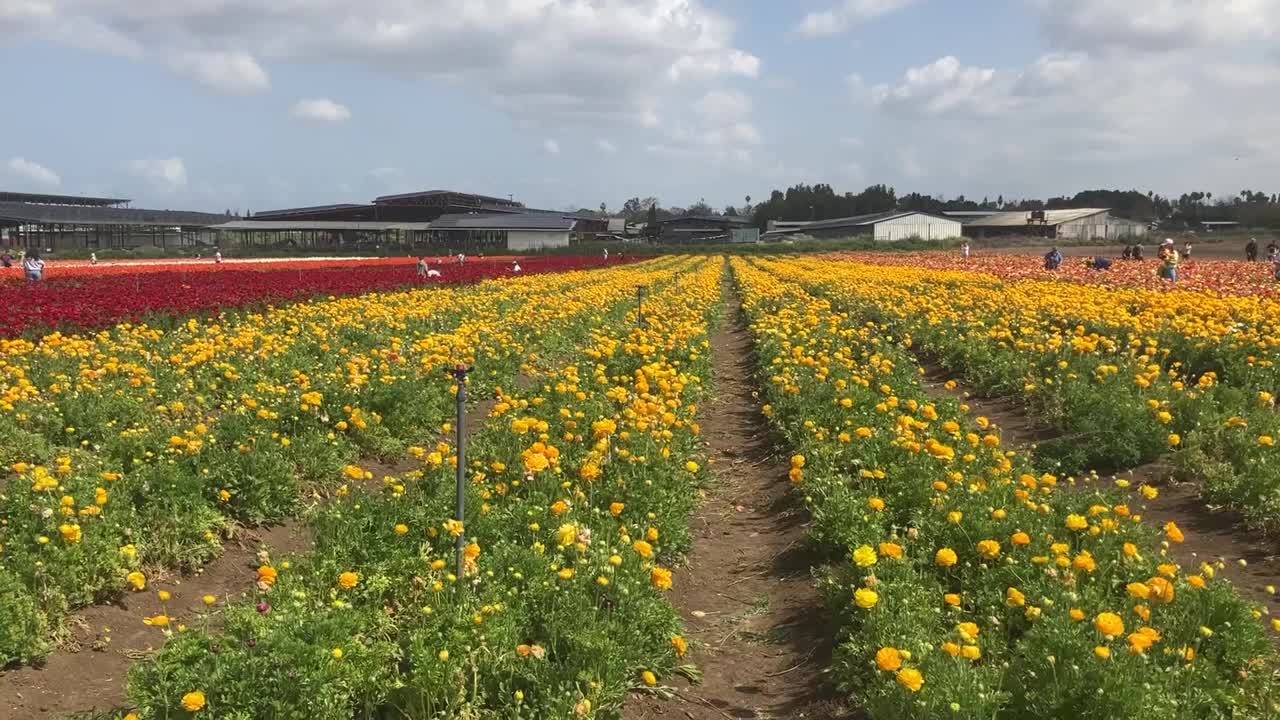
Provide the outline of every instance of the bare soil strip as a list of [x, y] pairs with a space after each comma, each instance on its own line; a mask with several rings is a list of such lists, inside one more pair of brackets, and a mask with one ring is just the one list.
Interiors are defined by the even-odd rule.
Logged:
[[[227, 541], [224, 553], [188, 577], [149, 576], [146, 591], [126, 594], [117, 604], [89, 606], [68, 620], [69, 636], [41, 663], [0, 672], [0, 720], [53, 720], [71, 713], [108, 710], [126, 705], [125, 682], [129, 665], [157, 650], [165, 640], [162, 628], [145, 625], [142, 619], [166, 613], [170, 620], [169, 629], [176, 632], [178, 624], [200, 622], [199, 615], [210, 612], [201, 598], [212, 594], [218, 606], [254, 590], [260, 551], [268, 551], [273, 561], [310, 549], [312, 541], [304, 520], [305, 511], [284, 523], [270, 528], [242, 531], [242, 535]], [[421, 462], [405, 459], [387, 463], [370, 460], [356, 463], [375, 475], [365, 490], [379, 491], [386, 476], [398, 477], [421, 466]], [[497, 402], [493, 397], [478, 401], [465, 415], [468, 435], [479, 427]], [[159, 590], [169, 591], [171, 598], [166, 604], [157, 599]]]
[[715, 481], [692, 522], [693, 546], [684, 566], [676, 570], [671, 600], [680, 611], [689, 635], [691, 660], [704, 675], [697, 685], [678, 680], [674, 699], [664, 700], [652, 695], [638, 695], [629, 700], [622, 713], [624, 720], [688, 717], [692, 720], [826, 718], [846, 717], [843, 708], [826, 694], [822, 678], [834, 640], [834, 630], [827, 627], [806, 551], [806, 512], [791, 502], [787, 455], [776, 452], [753, 392], [752, 345], [736, 298], [726, 283], [725, 292], [730, 304], [726, 320], [711, 340], [716, 382], [714, 395], [702, 413], [701, 424]]
[[[1134, 493], [1131, 507], [1140, 508], [1144, 522], [1159, 528], [1172, 520], [1185, 532], [1185, 542], [1169, 546], [1170, 555], [1186, 568], [1198, 568], [1201, 562], [1225, 561], [1225, 567], [1217, 571], [1230, 580], [1242, 596], [1260, 606], [1268, 607], [1272, 615], [1280, 617], [1280, 597], [1266, 588], [1280, 588], [1280, 544], [1248, 528], [1242, 517], [1232, 511], [1206, 506], [1192, 483], [1172, 483], [1170, 469], [1158, 462], [1100, 476], [1100, 482], [1109, 484], [1118, 478], [1129, 480], [1134, 489], [1145, 483], [1160, 490], [1157, 499], [1148, 500]], [[1052, 429], [1030, 415], [1017, 403], [1008, 399], [979, 399], [969, 396], [962, 384], [948, 390], [945, 385], [952, 378], [938, 365], [925, 365], [925, 390], [935, 397], [952, 397], [968, 404], [973, 413], [985, 416], [1001, 430], [1003, 439], [1017, 450], [1054, 437]]]

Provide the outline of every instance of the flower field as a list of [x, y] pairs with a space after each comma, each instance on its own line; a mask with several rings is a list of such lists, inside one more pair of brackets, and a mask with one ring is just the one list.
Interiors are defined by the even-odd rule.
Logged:
[[[1142, 496], [1090, 483], [1079, 487], [1032, 455], [1007, 449], [986, 418], [969, 415], [955, 400], [933, 398], [924, 391], [912, 347], [924, 338], [1023, 351], [1019, 372], [1032, 375], [1025, 385], [1090, 384], [1106, 401], [1120, 403], [1109, 382], [1139, 387], [1132, 375], [1097, 368], [1126, 361], [1143, 367], [1167, 358], [1157, 349], [1144, 359], [1145, 337], [1131, 354], [1127, 338], [1110, 351], [1083, 330], [1062, 349], [1040, 337], [1043, 327], [1007, 318], [1020, 306], [1005, 296], [1002, 326], [961, 306], [941, 316], [932, 307], [960, 303], [986, 280], [953, 273], [800, 260], [734, 264], [759, 351], [768, 415], [795, 452], [791, 476], [813, 514], [812, 534], [818, 547], [846, 558], [829, 573], [824, 585], [845, 630], [832, 672], [874, 718], [1011, 717], [1273, 717], [1277, 709], [1271, 674], [1272, 647], [1259, 613], [1216, 576], [1213, 563], [1184, 569], [1165, 553], [1185, 537], [1176, 524], [1158, 528], [1141, 523]], [[1130, 419], [1170, 443], [1162, 414], [1186, 413], [1179, 394], [1199, 403], [1233, 378], [1201, 386], [1196, 376], [1173, 388], [1181, 374], [1158, 368], [1138, 375], [1158, 380], [1171, 395], [1152, 406], [1140, 401]], [[1251, 415], [1259, 404], [1253, 392], [1218, 395], [1219, 413]], [[1217, 422], [1207, 422], [1206, 434], [1219, 435]], [[1198, 430], [1185, 429], [1191, 443]]]
[[[1280, 620], [1230, 582], [1224, 560], [1187, 553], [1193, 528], [1144, 518], [1163, 487], [1102, 480], [1098, 474], [1158, 461], [1213, 503], [1233, 506], [1259, 530], [1280, 528], [1275, 301], [1240, 291], [1109, 285], [929, 266], [899, 257], [662, 258], [598, 268], [593, 261], [548, 260], [541, 275], [504, 276], [428, 287], [378, 280], [399, 266], [202, 272], [204, 279], [255, 275], [282, 293], [285, 273], [308, 280], [295, 294], [169, 307], [151, 324], [86, 322], [94, 331], [27, 335], [0, 344], [0, 664], [28, 669], [68, 651], [63, 640], [85, 607], [146, 597], [152, 609], [130, 620], [155, 648], [131, 654], [123, 694], [93, 720], [480, 718], [605, 718], [694, 717], [820, 717], [801, 705], [741, 707], [742, 688], [821, 685], [871, 719], [1073, 717], [1262, 720], [1280, 715], [1275, 679]], [[828, 619], [834, 650], [780, 647], [797, 618], [773, 613], [768, 598], [744, 596], [788, 573], [767, 548], [757, 568], [735, 550], [792, 518], [734, 485], [748, 463], [779, 466], [753, 475], [768, 489], [790, 488], [806, 526], [771, 547], [799, 553], [810, 604], [786, 608]], [[203, 594], [200, 571], [230, 557], [240, 530], [284, 524], [303, 527], [311, 543], [292, 554], [261, 546], [229, 572], [241, 580], [234, 591]], [[1053, 438], [1023, 447], [967, 404], [956, 386], [1003, 398], [1053, 427]], [[453, 425], [459, 364], [474, 408], [461, 462]], [[753, 639], [734, 645], [738, 668], [717, 665], [719, 648], [736, 633]], [[708, 562], [736, 568], [708, 588], [697, 570]], [[763, 460], [744, 455], [751, 433], [771, 437]], [[946, 393], [924, 382], [925, 365], [953, 377]], [[754, 376], [724, 377], [727, 347]], [[453, 505], [459, 462], [466, 492], [465, 513]], [[757, 671], [742, 653], [785, 659]], [[320, 289], [328, 272], [346, 272], [341, 289]], [[713, 553], [685, 557], [710, 539]], [[9, 689], [0, 671], [0, 715]]]
[[[1056, 271], [1045, 272], [1043, 259], [1039, 255], [977, 253], [966, 261], [956, 252], [923, 252], [919, 253], [849, 253], [846, 258], [865, 264], [938, 270], [955, 270], [986, 273], [1005, 280], [1039, 280], [1052, 279], [1097, 285], [1163, 290], [1170, 289], [1157, 275], [1158, 261], [1152, 256], [1144, 261], [1123, 261], [1116, 259], [1108, 271], [1100, 272], [1087, 268], [1082, 257], [1068, 257]], [[1276, 281], [1271, 264], [1263, 262], [1250, 263], [1197, 257], [1180, 265], [1177, 289], [1219, 294], [1260, 296], [1272, 299], [1280, 298], [1280, 282]]]
[[[46, 270], [46, 280], [28, 286], [17, 267], [6, 272], [6, 280], [0, 283], [0, 301], [5, 309], [0, 324], [0, 338], [54, 330], [98, 329], [120, 321], [161, 321], [166, 317], [302, 299], [322, 295], [342, 296], [426, 284], [467, 284], [512, 275], [510, 258], [471, 259], [464, 264], [431, 265], [442, 273], [439, 278], [418, 278], [414, 258], [388, 258], [330, 262], [300, 261], [291, 262], [183, 263], [117, 264], [95, 266], [51, 264]], [[604, 263], [600, 257], [522, 257], [521, 275], [591, 268]]]

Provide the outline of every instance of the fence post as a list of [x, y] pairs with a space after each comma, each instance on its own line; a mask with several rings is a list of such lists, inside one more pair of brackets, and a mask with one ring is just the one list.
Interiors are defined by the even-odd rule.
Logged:
[[463, 523], [464, 531], [458, 535], [455, 543], [457, 572], [459, 582], [464, 575], [466, 538], [465, 527], [465, 480], [466, 474], [465, 429], [464, 425], [465, 415], [466, 378], [469, 370], [466, 366], [459, 364], [453, 369], [453, 375], [457, 384], [456, 401], [456, 451], [457, 456], [456, 477], [456, 513], [455, 518], [459, 523]]

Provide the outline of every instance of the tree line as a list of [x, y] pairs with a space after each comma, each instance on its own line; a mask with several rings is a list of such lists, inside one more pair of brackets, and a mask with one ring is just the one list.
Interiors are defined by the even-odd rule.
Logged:
[[715, 215], [751, 217], [756, 226], [765, 229], [770, 221], [815, 221], [892, 211], [918, 211], [936, 213], [948, 211], [1028, 211], [1094, 207], [1111, 209], [1115, 216], [1157, 224], [1171, 229], [1192, 228], [1206, 221], [1233, 221], [1247, 227], [1280, 228], [1280, 194], [1246, 190], [1232, 196], [1214, 196], [1213, 192], [1196, 191], [1173, 197], [1134, 190], [1085, 190], [1070, 197], [1028, 198], [983, 197], [980, 201], [962, 195], [949, 199], [913, 192], [899, 196], [894, 188], [881, 184], [872, 185], [857, 193], [850, 192], [838, 193], [827, 183], [798, 184], [783, 190], [773, 190], [767, 200], [753, 205], [751, 196], [746, 196], [744, 205], [715, 209], [702, 200], [687, 207], [663, 207], [658, 197], [633, 197], [612, 213], [603, 202], [599, 210], [603, 215], [626, 218], [629, 223], [644, 224], [678, 217]]

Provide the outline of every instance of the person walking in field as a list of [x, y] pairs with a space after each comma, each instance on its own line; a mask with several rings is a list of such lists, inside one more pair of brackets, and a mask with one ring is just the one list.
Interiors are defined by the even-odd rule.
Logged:
[[222, 255], [219, 249], [215, 249], [214, 259], [215, 263], [220, 265], [223, 260]]
[[98, 260], [96, 256], [96, 252], [91, 252], [90, 258], [90, 262], [91, 266], [95, 266], [98, 264]]
[[1177, 270], [1179, 262], [1179, 255], [1171, 239], [1166, 238], [1161, 246], [1158, 256], [1162, 263], [1159, 272], [1161, 278], [1171, 282], [1176, 282], [1177, 278]]
[[962, 243], [961, 250], [963, 259], [967, 262], [970, 258], [971, 252], [970, 242], [966, 241]]
[[1258, 244], [1256, 238], [1251, 237], [1246, 245], [1245, 252], [1246, 250], [1246, 260], [1249, 262], [1254, 262], [1257, 260], [1258, 250]]
[[1268, 261], [1272, 262], [1276, 260], [1277, 256], [1280, 256], [1280, 247], [1277, 246], [1274, 240], [1273, 240], [1267, 245]]
[[522, 269], [517, 260], [513, 261], [512, 270], [513, 273], [521, 273]]
[[419, 257], [416, 263], [416, 273], [419, 278], [425, 278], [428, 274], [428, 265], [425, 257]]
[[4, 268], [12, 268], [14, 260], [12, 255], [6, 251], [0, 257], [0, 265]]
[[22, 262], [22, 265], [26, 279], [32, 283], [42, 281], [45, 264], [38, 252], [33, 251], [25, 256]]
[[609, 250], [606, 246], [603, 251], [603, 258], [606, 263], [608, 262], [609, 256]]
[[1189, 240], [1184, 242], [1184, 248], [1181, 257], [1183, 261], [1188, 261], [1191, 259], [1192, 249], [1192, 244]]

